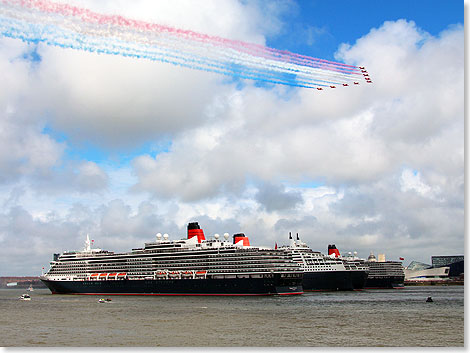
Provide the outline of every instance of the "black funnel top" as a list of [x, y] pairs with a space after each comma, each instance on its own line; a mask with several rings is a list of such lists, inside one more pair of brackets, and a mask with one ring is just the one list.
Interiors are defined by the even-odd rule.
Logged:
[[245, 234], [243, 233], [236, 233], [238, 234], [234, 234], [233, 237], [235, 240], [235, 237], [245, 237]]
[[188, 223], [188, 228], [187, 228], [188, 230], [193, 229], [200, 229], [200, 227], [198, 223], [199, 222], [192, 222]]

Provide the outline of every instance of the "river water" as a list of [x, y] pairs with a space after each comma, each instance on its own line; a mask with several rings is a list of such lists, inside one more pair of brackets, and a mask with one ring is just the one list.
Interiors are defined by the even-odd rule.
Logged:
[[[32, 301], [17, 300], [24, 290], [12, 289], [0, 290], [1, 335], [0, 347], [46, 347], [50, 346], [97, 347], [121, 346], [128, 347], [219, 347], [223, 346], [236, 347], [405, 347], [464, 346], [464, 286], [428, 286], [424, 287], [407, 287], [395, 290], [367, 290], [355, 292], [317, 292], [296, 296], [243, 297], [113, 296], [110, 303], [98, 303], [99, 296], [53, 295], [46, 289], [39, 289], [30, 293]], [[427, 296], [432, 296], [434, 302], [426, 303]]]

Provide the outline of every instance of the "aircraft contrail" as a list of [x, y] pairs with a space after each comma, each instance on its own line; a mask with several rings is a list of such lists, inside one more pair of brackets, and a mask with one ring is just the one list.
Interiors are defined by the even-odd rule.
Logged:
[[371, 81], [364, 67], [359, 67], [306, 56], [251, 43], [223, 38], [127, 18], [121, 16], [96, 13], [90, 10], [66, 4], [60, 4], [45, 0], [0, 0], [0, 32], [3, 36], [20, 39], [29, 43], [43, 43], [55, 46], [93, 52], [147, 59], [195, 69], [264, 82], [300, 87], [322, 89], [326, 87], [347, 86], [351, 84], [359, 84], [359, 80]]

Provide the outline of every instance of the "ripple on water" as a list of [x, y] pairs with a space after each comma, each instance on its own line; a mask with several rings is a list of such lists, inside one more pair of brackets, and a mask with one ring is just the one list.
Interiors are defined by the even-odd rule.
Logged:
[[[0, 290], [0, 311], [3, 315], [1, 346], [117, 346], [177, 347], [186, 346], [274, 346], [348, 347], [411, 346], [464, 346], [464, 287], [427, 287], [355, 292], [309, 293], [303, 296], [275, 297], [141, 297], [115, 296], [111, 305], [98, 304], [98, 296], [70, 296], [52, 295], [46, 290], [38, 290], [32, 293], [31, 302], [22, 302], [17, 299], [23, 292], [16, 290]], [[424, 302], [428, 296], [433, 296], [434, 303]], [[439, 327], [439, 335], [435, 334], [435, 327]]]

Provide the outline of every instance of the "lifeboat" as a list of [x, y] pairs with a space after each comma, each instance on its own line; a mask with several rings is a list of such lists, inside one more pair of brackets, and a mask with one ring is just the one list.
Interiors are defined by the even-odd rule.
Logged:
[[207, 271], [203, 270], [199, 271], [197, 271], [196, 274], [196, 276], [205, 276], [207, 273]]

